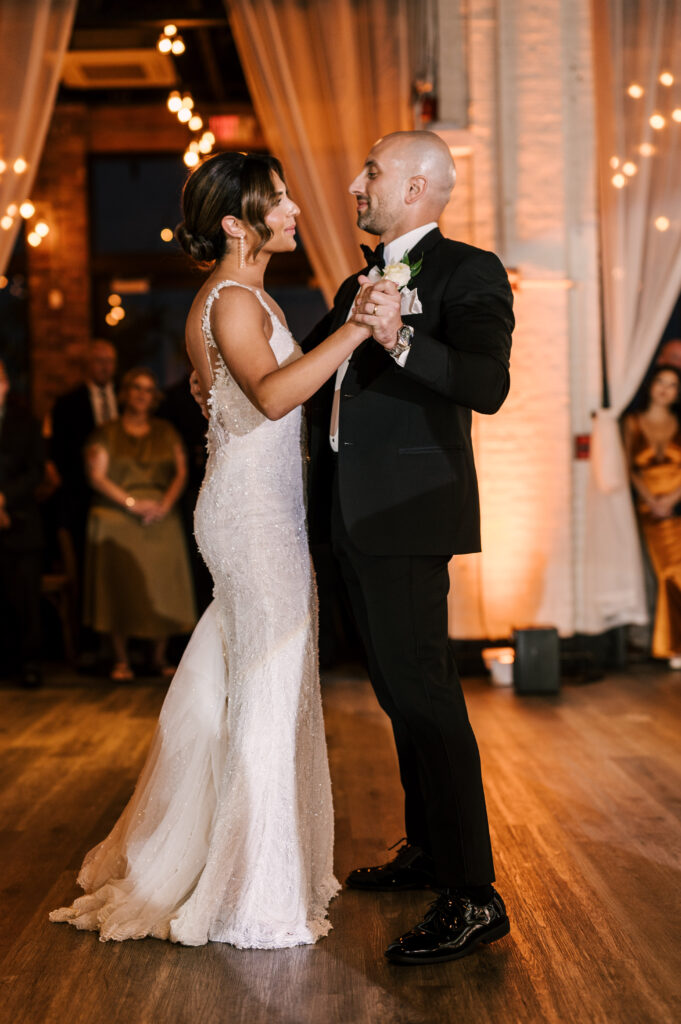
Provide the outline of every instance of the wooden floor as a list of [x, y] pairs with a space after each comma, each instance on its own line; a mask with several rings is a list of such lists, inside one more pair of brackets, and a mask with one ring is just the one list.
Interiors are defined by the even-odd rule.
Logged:
[[[511, 936], [460, 962], [417, 968], [388, 966], [381, 953], [388, 941], [414, 923], [428, 899], [423, 893], [369, 895], [345, 890], [332, 904], [333, 932], [315, 946], [283, 951], [240, 951], [221, 944], [189, 949], [154, 940], [103, 944], [94, 935], [47, 922], [47, 912], [75, 897], [74, 878], [84, 852], [107, 832], [124, 806], [143, 758], [163, 695], [162, 684], [151, 681], [124, 686], [69, 676], [56, 677], [39, 693], [1, 688], [0, 841], [2, 848], [0, 939], [0, 1020], [17, 1024], [223, 1024], [296, 1024], [458, 1022], [465, 1024], [578, 1024], [662, 1024], [681, 1021], [681, 675], [645, 667], [583, 687], [566, 687], [559, 698], [521, 698], [477, 680], [465, 683], [470, 711], [481, 747], [500, 889], [512, 920]], [[351, 670], [326, 676], [324, 693], [337, 820], [337, 873], [384, 859], [387, 846], [402, 835], [399, 789], [389, 730], [363, 676]]]

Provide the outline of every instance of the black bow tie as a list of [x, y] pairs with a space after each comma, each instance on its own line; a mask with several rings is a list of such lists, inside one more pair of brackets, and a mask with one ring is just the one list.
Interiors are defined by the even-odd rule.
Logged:
[[374, 251], [368, 245], [362, 244], [360, 247], [365, 257], [368, 268], [371, 269], [375, 266], [383, 269], [385, 265], [384, 256], [384, 243], [379, 243]]

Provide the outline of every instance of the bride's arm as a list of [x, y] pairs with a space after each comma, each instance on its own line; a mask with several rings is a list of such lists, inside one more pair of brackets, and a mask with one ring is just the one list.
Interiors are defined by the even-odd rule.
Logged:
[[212, 329], [215, 340], [232, 376], [255, 407], [269, 419], [278, 420], [307, 400], [338, 368], [343, 362], [368, 335], [367, 328], [348, 322], [308, 353], [285, 366], [279, 367], [268, 341], [266, 331], [268, 317], [255, 296], [243, 288], [230, 288], [225, 290], [214, 303], [212, 311]]

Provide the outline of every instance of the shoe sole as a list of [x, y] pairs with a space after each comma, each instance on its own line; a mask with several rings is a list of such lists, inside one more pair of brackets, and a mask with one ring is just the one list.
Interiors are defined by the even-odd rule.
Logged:
[[510, 922], [507, 918], [501, 922], [492, 930], [484, 934], [464, 949], [456, 951], [446, 955], [422, 957], [414, 957], [407, 955], [391, 954], [386, 951], [384, 955], [391, 964], [414, 966], [446, 962], [466, 957], [474, 952], [481, 945], [488, 945], [508, 935], [510, 931]]

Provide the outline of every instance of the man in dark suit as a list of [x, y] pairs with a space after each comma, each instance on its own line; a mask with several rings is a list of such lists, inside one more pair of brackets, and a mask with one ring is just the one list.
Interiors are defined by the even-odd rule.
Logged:
[[59, 397], [55, 403], [52, 414], [51, 456], [57, 467], [62, 483], [58, 498], [59, 516], [62, 523], [71, 532], [79, 565], [82, 569], [86, 524], [91, 494], [85, 471], [83, 451], [88, 437], [96, 427], [118, 417], [114, 380], [117, 362], [116, 349], [108, 341], [96, 339], [90, 343], [85, 363], [85, 380], [81, 385]]
[[[454, 166], [447, 146], [432, 132], [399, 132], [378, 140], [350, 189], [357, 201], [357, 225], [382, 240], [363, 272], [342, 283], [331, 311], [303, 344], [307, 351], [340, 326], [353, 311], [371, 335], [308, 404], [311, 438], [310, 539], [320, 542], [329, 531], [368, 656], [371, 680], [380, 704], [392, 721], [405, 797], [406, 843], [389, 864], [352, 871], [346, 884], [357, 889], [384, 891], [434, 887], [441, 893], [421, 922], [390, 945], [385, 955], [396, 964], [432, 963], [457, 958], [509, 932], [504, 903], [493, 888], [494, 873], [478, 751], [449, 644], [447, 625], [448, 563], [453, 555], [480, 549], [479, 501], [471, 440], [471, 411], [495, 413], [508, 395], [511, 333], [514, 325], [511, 290], [503, 266], [495, 255], [443, 237], [436, 225], [454, 185]], [[381, 272], [382, 265], [400, 263], [406, 251], [408, 266]]]
[[40, 660], [41, 635], [40, 612], [40, 596], [42, 529], [36, 491], [44, 478], [44, 454], [40, 426], [33, 416], [19, 404], [8, 399], [9, 380], [4, 364], [0, 361], [0, 600], [9, 614], [2, 616], [3, 640], [8, 649], [1, 663], [17, 663], [22, 684], [27, 687], [38, 687], [41, 681]]

